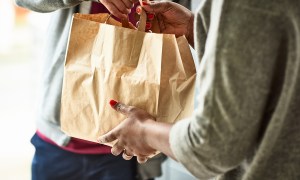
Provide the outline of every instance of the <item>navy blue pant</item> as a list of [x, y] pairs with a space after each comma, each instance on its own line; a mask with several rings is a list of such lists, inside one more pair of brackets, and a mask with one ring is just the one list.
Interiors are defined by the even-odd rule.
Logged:
[[31, 142], [35, 147], [36, 150], [34, 156], [32, 163], [32, 180], [134, 180], [136, 176], [136, 160], [132, 160], [128, 161], [124, 160], [121, 155], [116, 157], [110, 154], [100, 155], [86, 155], [78, 154], [66, 151], [54, 145], [48, 143], [44, 141], [35, 134], [32, 138]]

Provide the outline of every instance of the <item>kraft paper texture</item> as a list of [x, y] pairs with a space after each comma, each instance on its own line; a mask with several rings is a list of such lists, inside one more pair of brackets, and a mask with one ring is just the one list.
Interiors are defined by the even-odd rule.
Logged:
[[190, 116], [194, 108], [194, 93], [196, 74], [196, 70], [187, 40], [184, 36], [177, 38], [171, 34], [163, 34], [151, 33], [122, 27], [122, 24], [111, 18], [106, 14], [86, 15], [80, 14], [74, 14], [70, 32], [66, 58], [65, 62], [61, 106], [61, 127], [64, 132], [70, 136], [95, 142], [98, 137], [107, 132], [119, 124], [126, 117], [111, 108], [108, 102], [112, 99], [116, 100], [128, 105], [132, 105], [143, 109], [150, 113], [158, 121], [172, 123], [184, 118]]

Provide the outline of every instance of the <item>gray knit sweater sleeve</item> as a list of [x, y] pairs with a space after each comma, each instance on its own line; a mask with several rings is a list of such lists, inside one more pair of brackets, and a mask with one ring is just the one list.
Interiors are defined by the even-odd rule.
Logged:
[[29, 9], [33, 11], [40, 12], [51, 12], [60, 9], [69, 8], [79, 4], [83, 2], [88, 0], [16, 0], [16, 4], [22, 7], [28, 8]]
[[[240, 165], [243, 160], [252, 153], [257, 142], [259, 131], [272, 81], [273, 73], [281, 37], [281, 31], [278, 25], [280, 20], [279, 16], [274, 12], [261, 10], [251, 6], [244, 5], [242, 1], [213, 0], [211, 6], [211, 14], [205, 14], [210, 17], [210, 25], [207, 37], [206, 42], [201, 41], [201, 37], [196, 36], [195, 42], [200, 43], [205, 43], [205, 51], [201, 61], [199, 72], [200, 80], [200, 92], [198, 97], [199, 105], [192, 117], [181, 121], [175, 124], [171, 130], [170, 135], [170, 142], [171, 148], [178, 161], [182, 163], [185, 167], [197, 177], [201, 179], [207, 179], [224, 173]], [[203, 34], [198, 27], [206, 27], [202, 25], [204, 17], [201, 11], [196, 16], [196, 23], [195, 23], [197, 34]]]

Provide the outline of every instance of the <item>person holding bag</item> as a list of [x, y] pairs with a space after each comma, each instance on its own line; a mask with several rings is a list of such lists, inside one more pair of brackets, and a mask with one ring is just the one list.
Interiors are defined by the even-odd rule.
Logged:
[[[300, 122], [300, 94], [300, 55], [300, 9], [299, 2], [294, 0], [278, 1], [269, 0], [262, 2], [258, 0], [246, 1], [230, 0], [205, 0], [201, 2], [199, 11], [195, 15], [195, 23], [193, 23], [193, 13], [178, 4], [167, 2], [156, 2], [142, 5], [147, 12], [154, 12], [158, 18], [162, 32], [180, 35], [186, 35], [191, 45], [195, 44], [195, 48], [201, 61], [199, 72], [200, 81], [198, 101], [199, 104], [193, 115], [174, 124], [155, 122], [156, 118], [141, 109], [112, 100], [110, 102], [111, 106], [119, 113], [123, 114], [125, 118], [119, 125], [98, 139], [98, 143], [107, 143], [117, 141], [112, 148], [113, 155], [126, 154], [126, 158], [136, 156], [141, 161], [146, 162], [156, 151], [160, 151], [183, 164], [193, 175], [200, 179], [261, 180], [295, 180], [300, 178]], [[196, 30], [193, 43], [193, 30]]]
[[115, 157], [110, 154], [111, 148], [94, 142], [86, 141], [68, 136], [61, 131], [60, 117], [61, 96], [63, 71], [67, 42], [73, 14], [79, 12], [87, 14], [92, 13], [106, 13], [111, 11], [115, 17], [121, 19], [125, 17], [129, 14], [130, 21], [135, 24], [135, 17], [134, 3], [129, 0], [104, 0], [98, 1], [66, 0], [15, 0], [19, 6], [38, 12], [46, 13], [51, 12], [52, 16], [49, 26], [44, 54], [42, 61], [44, 67], [42, 74], [39, 100], [38, 105], [37, 126], [37, 130], [31, 140], [35, 148], [35, 152], [32, 164], [32, 179], [42, 180], [45, 179], [65, 180], [96, 179], [103, 180], [107, 179], [112, 180], [151, 179], [161, 175], [160, 165], [165, 157], [158, 157], [148, 164], [138, 165], [137, 169], [135, 160], [127, 161], [123, 160], [122, 156]]

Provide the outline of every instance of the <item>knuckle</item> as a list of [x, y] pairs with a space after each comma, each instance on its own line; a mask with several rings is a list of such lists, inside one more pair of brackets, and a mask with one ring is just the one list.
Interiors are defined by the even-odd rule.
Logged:
[[128, 112], [131, 113], [132, 113], [136, 112], [137, 109], [135, 107], [131, 106], [128, 107]]
[[167, 6], [171, 6], [172, 3], [168, 1], [164, 4]]
[[146, 163], [148, 159], [147, 157], [138, 157], [138, 159], [137, 159], [139, 163]]
[[132, 158], [132, 156], [129, 156], [123, 153], [122, 158], [123, 156], [123, 159], [127, 160], [131, 160]]
[[111, 153], [116, 156], [118, 156], [121, 152], [118, 148], [114, 146], [114, 147], [111, 148]]
[[123, 151], [123, 147], [121, 146], [117, 146], [116, 149], [118, 151]]
[[109, 135], [104, 138], [106, 142], [110, 142], [114, 140], [115, 138], [116, 137], [112, 134]]
[[119, 12], [115, 9], [111, 9], [110, 12], [115, 15], [119, 14], [117, 13]]
[[101, 3], [105, 5], [109, 6], [109, 4], [110, 4], [108, 0], [100, 0]]
[[127, 14], [128, 13], [128, 9], [126, 7], [122, 7], [120, 11], [122, 12], [120, 13]]
[[103, 137], [103, 141], [106, 142], [110, 142], [110, 138], [108, 134], [107, 136]]

